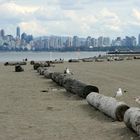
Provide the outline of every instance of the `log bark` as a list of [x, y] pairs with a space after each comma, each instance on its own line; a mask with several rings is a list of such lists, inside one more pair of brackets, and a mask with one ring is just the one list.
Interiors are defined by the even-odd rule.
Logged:
[[20, 66], [20, 65], [16, 65], [15, 68], [15, 72], [21, 72], [25, 70]]
[[68, 62], [81, 62], [77, 59], [69, 59]]
[[84, 62], [93, 62], [93, 59], [87, 58], [81, 60]]
[[123, 121], [124, 117], [124, 113], [125, 113], [128, 108], [129, 110], [129, 108], [124, 102], [120, 102], [115, 99], [115, 98], [104, 96], [104, 95], [93, 92], [89, 94], [86, 99], [88, 103], [94, 107], [102, 112], [115, 120], [119, 121]]
[[59, 72], [55, 72], [53, 73], [52, 74], [52, 78], [51, 79], [58, 84], [59, 83], [59, 79], [58, 78], [60, 74], [63, 74]]
[[49, 70], [45, 70], [44, 73], [44, 77], [48, 78], [46, 79], [51, 79], [52, 77], [53, 72], [52, 72]]
[[67, 91], [71, 92], [78, 95], [83, 98], [87, 98], [85, 97], [91, 92], [97, 92], [98, 94], [99, 90], [98, 87], [90, 85], [88, 85], [78, 80], [76, 80], [72, 78], [65, 78], [64, 83], [63, 81], [63, 85]]
[[37, 71], [40, 75], [44, 75], [44, 71], [47, 70], [47, 67], [39, 67], [37, 70]]
[[58, 84], [59, 86], [63, 86], [64, 85], [65, 79], [69, 78], [71, 76], [68, 74], [66, 74], [54, 72], [52, 75], [52, 80]]
[[133, 130], [139, 135], [140, 135], [140, 108], [136, 108], [132, 107], [133, 108], [130, 108], [125, 112], [124, 117], [124, 122], [128, 128], [132, 129]]
[[22, 65], [26, 65], [28, 63], [24, 62], [5, 62], [4, 65], [6, 66], [10, 65], [9, 66]]

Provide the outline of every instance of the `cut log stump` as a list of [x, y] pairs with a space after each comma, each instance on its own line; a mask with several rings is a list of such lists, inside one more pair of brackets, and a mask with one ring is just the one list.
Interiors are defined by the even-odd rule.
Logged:
[[86, 99], [88, 103], [94, 107], [102, 112], [115, 120], [119, 121], [123, 121], [124, 117], [124, 113], [125, 113], [128, 108], [129, 110], [129, 108], [124, 102], [120, 102], [115, 99], [115, 98], [104, 96], [104, 95], [93, 92], [89, 94], [88, 95]]
[[128, 128], [132, 129], [133, 130], [139, 135], [140, 135], [140, 108], [136, 108], [132, 107], [133, 108], [130, 108], [125, 112], [124, 117], [124, 122]]
[[78, 80], [71, 78], [65, 78], [64, 83], [63, 81], [63, 85], [67, 91], [71, 92], [78, 95], [83, 98], [86, 98], [87, 95], [92, 92], [96, 92], [99, 93], [99, 91], [98, 87], [90, 85], [88, 85]]
[[25, 70], [20, 66], [20, 65], [16, 65], [15, 68], [15, 72], [21, 72]]

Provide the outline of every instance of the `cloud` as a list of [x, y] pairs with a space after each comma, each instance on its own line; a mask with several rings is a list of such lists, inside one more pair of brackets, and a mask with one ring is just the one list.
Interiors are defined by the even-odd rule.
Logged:
[[19, 25], [23, 31], [29, 34], [39, 35], [43, 35], [47, 33], [47, 28], [46, 28], [42, 26], [41, 25], [39, 22], [35, 21], [30, 21], [26, 22], [21, 22]]
[[133, 10], [133, 15], [139, 22], [140, 20], [140, 10], [134, 9]]

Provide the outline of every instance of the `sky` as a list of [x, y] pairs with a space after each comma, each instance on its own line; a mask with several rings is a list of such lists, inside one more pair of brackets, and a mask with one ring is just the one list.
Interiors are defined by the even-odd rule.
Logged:
[[69, 36], [77, 35], [83, 37], [91, 36], [94, 37], [102, 36], [115, 37], [119, 36], [123, 37], [127, 35], [132, 37], [133, 35], [137, 37], [140, 32], [140, 0], [0, 0], [0, 28], [5, 30], [6, 34], [10, 34], [15, 35], [17, 26], [21, 27], [21, 32], [25, 32], [34, 36], [46, 36], [50, 35]]

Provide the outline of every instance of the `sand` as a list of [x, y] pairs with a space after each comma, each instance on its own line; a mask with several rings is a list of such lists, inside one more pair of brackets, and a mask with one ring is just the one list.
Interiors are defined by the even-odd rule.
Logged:
[[[0, 140], [92, 140], [90, 139], [99, 140], [139, 140], [140, 138], [134, 132], [127, 128], [123, 122], [115, 122], [110, 118], [87, 104], [86, 100], [78, 97], [70, 93], [66, 92], [64, 88], [58, 86], [50, 80], [45, 78], [34, 71], [31, 65], [23, 66], [26, 71], [19, 73], [14, 72], [14, 66], [5, 66], [2, 64], [0, 64]], [[77, 79], [81, 80], [86, 83], [98, 86], [100, 93], [109, 96], [114, 96], [119, 87], [125, 92], [122, 97], [117, 97], [118, 100], [125, 101], [128, 105], [140, 107], [140, 105], [134, 101], [134, 97], [139, 96], [140, 86], [140, 60], [124, 60], [126, 61], [112, 62], [90, 62], [70, 63], [66, 62], [63, 64], [56, 64], [54, 68], [51, 68], [51, 70], [62, 72], [67, 67], [74, 73], [73, 77]]]

